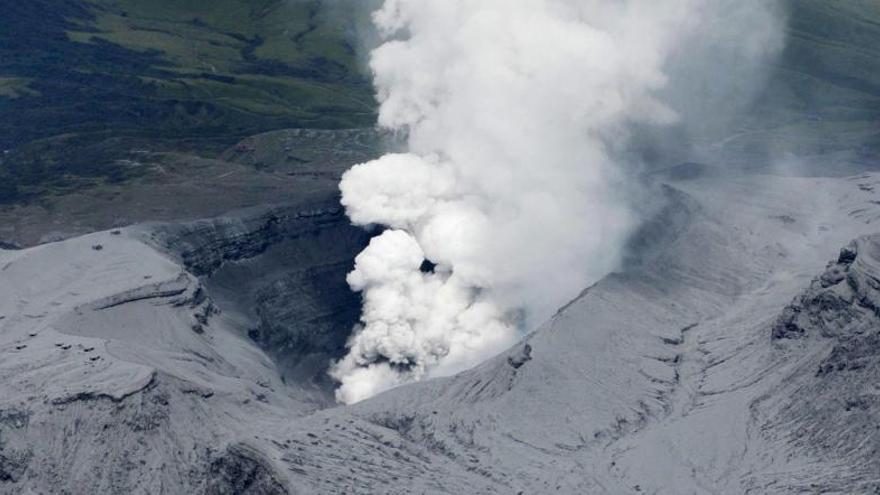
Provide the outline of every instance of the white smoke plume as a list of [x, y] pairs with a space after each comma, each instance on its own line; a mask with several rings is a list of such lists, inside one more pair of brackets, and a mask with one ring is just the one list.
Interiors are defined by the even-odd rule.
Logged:
[[[336, 396], [343, 403], [356, 402], [404, 382], [456, 373], [512, 345], [524, 330], [550, 316], [555, 309], [617, 266], [623, 245], [639, 221], [627, 193], [625, 169], [611, 157], [626, 144], [628, 124], [673, 124], [678, 115], [657, 96], [670, 82], [663, 66], [690, 43], [702, 24], [739, 0], [388, 0], [373, 16], [385, 42], [371, 54], [371, 65], [380, 104], [379, 125], [406, 135], [408, 151], [355, 166], [342, 178], [342, 201], [353, 223], [387, 227], [359, 256], [347, 282], [364, 296], [362, 324], [354, 331], [347, 356], [332, 366], [331, 375], [341, 383]], [[425, 259], [434, 265], [433, 270], [421, 270]]]

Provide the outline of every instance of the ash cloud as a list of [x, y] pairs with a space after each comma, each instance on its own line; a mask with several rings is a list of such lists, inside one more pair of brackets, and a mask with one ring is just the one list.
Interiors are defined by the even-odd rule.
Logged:
[[[349, 342], [348, 355], [332, 365], [331, 374], [340, 384], [336, 399], [350, 404], [406, 382], [457, 373], [503, 350], [585, 287], [617, 268], [626, 240], [639, 224], [638, 196], [621, 151], [628, 147], [631, 127], [679, 124], [694, 111], [676, 112], [678, 90], [668, 68], [691, 52], [736, 33], [749, 40], [751, 27], [775, 22], [764, 1], [690, 0], [645, 1], [635, 0], [389, 0], [372, 16], [384, 42], [371, 53], [370, 64], [380, 104], [379, 126], [406, 136], [407, 149], [352, 168], [341, 180], [342, 201], [353, 224], [386, 227], [357, 258], [347, 282], [364, 297], [362, 317]], [[756, 39], [731, 52], [752, 62], [773, 51], [756, 48]], [[735, 25], [723, 24], [735, 6]], [[435, 268], [422, 270], [426, 259]]]

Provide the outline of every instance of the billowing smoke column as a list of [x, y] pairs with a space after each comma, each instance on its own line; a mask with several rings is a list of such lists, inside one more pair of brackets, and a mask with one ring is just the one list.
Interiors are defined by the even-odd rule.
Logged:
[[578, 292], [615, 268], [624, 242], [638, 222], [624, 188], [623, 170], [610, 158], [626, 139], [626, 126], [635, 123], [671, 123], [677, 115], [655, 96], [667, 83], [663, 65], [715, 5], [731, 3], [714, 0], [387, 0], [373, 18], [386, 41], [372, 53], [371, 64], [380, 103], [379, 125], [405, 134], [409, 150], [353, 167], [341, 180], [342, 201], [353, 223], [387, 227], [358, 257], [347, 282], [364, 296], [362, 322], [350, 339], [348, 356], [333, 365], [331, 375], [340, 382], [337, 399], [350, 404], [405, 382], [462, 371], [515, 342], [523, 329], [543, 320]]

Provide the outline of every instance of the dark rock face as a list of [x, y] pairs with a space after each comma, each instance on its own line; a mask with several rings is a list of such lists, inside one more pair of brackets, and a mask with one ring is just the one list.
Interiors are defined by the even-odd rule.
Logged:
[[32, 455], [29, 451], [13, 450], [8, 450], [0, 448], [0, 483], [5, 482], [18, 482], [26, 471]]
[[532, 359], [531, 352], [532, 354], [532, 348], [530, 344], [524, 344], [517, 353], [512, 355], [508, 356], [508, 364], [515, 369], [519, 369], [521, 367], [526, 363]]
[[243, 445], [233, 445], [228, 448], [225, 453], [211, 464], [205, 493], [209, 495], [285, 495], [289, 493], [285, 486], [280, 482], [269, 463], [255, 450]]
[[176, 225], [161, 225], [151, 235], [152, 241], [181, 258], [187, 268], [201, 277], [208, 293], [220, 309], [244, 316], [248, 326], [241, 330], [273, 356], [287, 379], [329, 391], [332, 385], [324, 372], [331, 360], [344, 354], [345, 344], [360, 314], [361, 296], [350, 291], [345, 276], [353, 267], [353, 259], [368, 243], [370, 234], [359, 228], [352, 227], [335, 199], [331, 200], [247, 210], [221, 218]]
[[33, 456], [30, 450], [23, 448], [16, 448], [3, 439], [5, 433], [24, 430], [28, 425], [30, 417], [27, 412], [19, 410], [12, 410], [4, 411], [0, 410], [0, 492], [4, 483], [17, 483], [25, 473]]
[[851, 488], [852, 493], [876, 493], [878, 470], [877, 457], [880, 452], [880, 397], [876, 392], [877, 378], [880, 374], [880, 274], [880, 235], [875, 234], [855, 241], [841, 250], [840, 255], [810, 286], [786, 308], [772, 329], [772, 337], [779, 347], [800, 357], [802, 364], [782, 382], [782, 388], [776, 393], [792, 397], [769, 417], [769, 422], [787, 425], [792, 430], [788, 440], [794, 448], [820, 458], [833, 458], [853, 472], [853, 479], [860, 480], [857, 488]]
[[352, 261], [345, 255], [344, 259], [317, 266], [305, 266], [301, 269], [291, 269], [280, 275], [277, 280], [269, 280], [258, 275], [254, 289], [249, 296], [258, 320], [258, 325], [248, 331], [249, 336], [265, 349], [269, 349], [278, 356], [287, 375], [297, 379], [325, 383], [323, 371], [330, 359], [341, 357], [352, 328], [359, 318], [361, 301], [359, 296], [351, 291], [344, 278], [352, 266]]
[[870, 365], [876, 363], [880, 354], [880, 335], [876, 334], [872, 334], [862, 338], [850, 339], [835, 346], [830, 354], [820, 365], [817, 375], [821, 376], [843, 371], [854, 371], [866, 368]]
[[814, 280], [809, 288], [784, 310], [782, 315], [773, 327], [772, 336], [774, 340], [798, 338], [814, 333], [827, 338], [834, 338], [847, 345], [850, 340], [876, 336], [880, 326], [880, 281], [877, 277], [878, 262], [874, 257], [880, 235], [861, 239], [842, 249], [837, 260], [829, 263], [825, 272]]
[[283, 241], [317, 233], [326, 228], [347, 224], [343, 209], [335, 199], [320, 202], [251, 209], [223, 217], [187, 223], [160, 226], [152, 236], [163, 248], [178, 255], [188, 270], [198, 276], [210, 275], [228, 262], [250, 259], [262, 254], [270, 247]]
[[4, 240], [0, 240], [0, 249], [7, 250], [15, 250], [22, 249], [17, 244], [3, 241]]

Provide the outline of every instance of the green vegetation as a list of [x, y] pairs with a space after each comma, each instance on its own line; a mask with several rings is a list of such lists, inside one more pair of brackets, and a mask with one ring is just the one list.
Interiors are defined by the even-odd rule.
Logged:
[[39, 96], [36, 92], [28, 87], [30, 80], [26, 78], [6, 77], [0, 77], [0, 97], [4, 97], [12, 99], [24, 96]]
[[333, 129], [371, 126], [376, 118], [371, 86], [360, 70], [355, 47], [359, 22], [357, 0], [213, 0], [30, 0], [5, 6], [0, 31], [0, 150], [11, 150], [0, 156], [0, 204], [59, 192], [59, 187], [81, 187], [108, 180], [121, 181], [132, 174], [117, 164], [135, 146], [172, 150], [191, 148], [211, 157], [246, 136], [274, 129], [300, 127]]
[[[357, 41], [368, 27], [367, 13], [379, 0], [30, 0], [5, 4], [0, 29], [0, 204], [32, 201], [102, 184], [122, 183], [138, 177], [141, 169], [124, 166], [134, 149], [187, 153], [209, 158], [216, 157], [247, 136], [284, 128], [354, 128], [371, 126], [375, 120], [375, 103], [357, 51]], [[874, 0], [787, 0], [789, 20], [788, 44], [756, 106], [754, 121], [745, 124], [742, 136], [731, 139], [726, 151], [746, 157], [764, 153], [824, 154], [845, 150], [859, 160], [880, 156], [880, 4]]]

